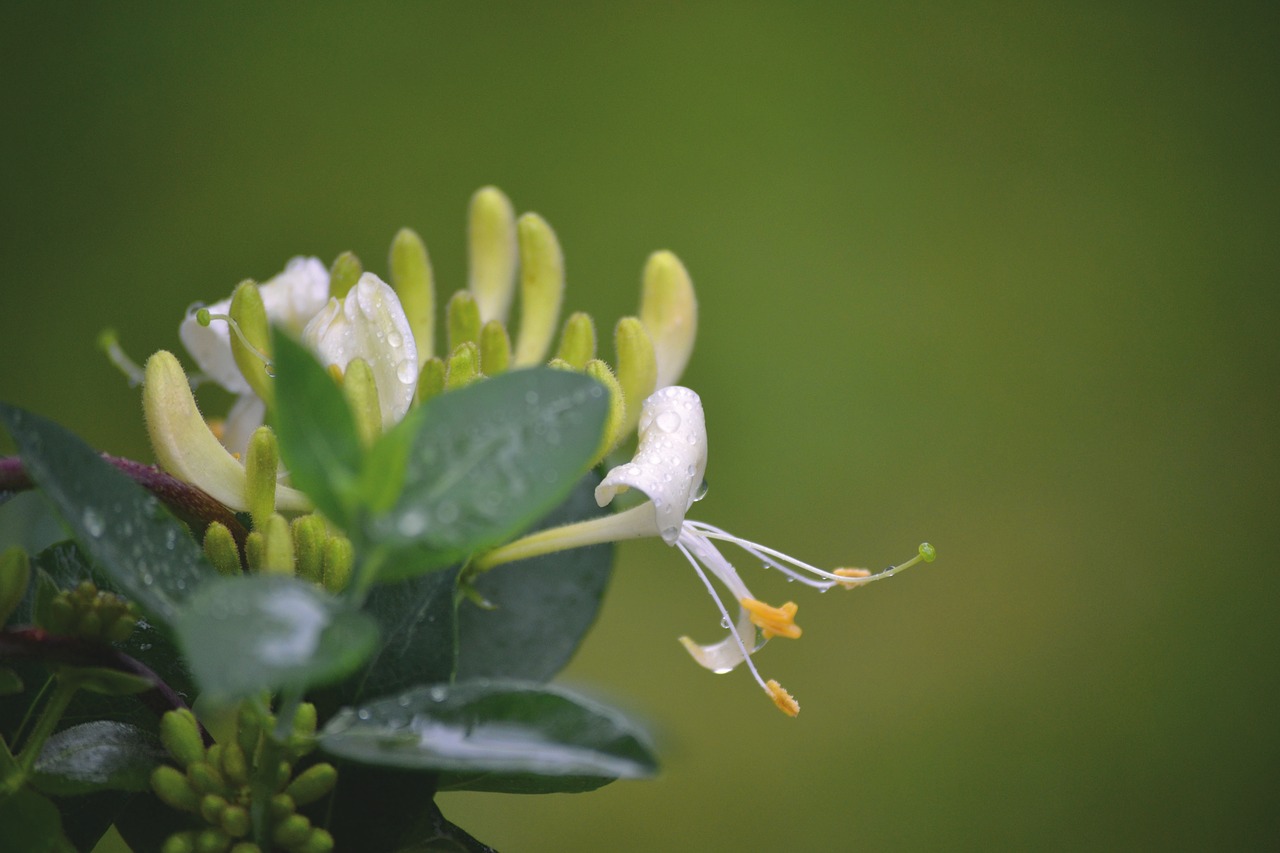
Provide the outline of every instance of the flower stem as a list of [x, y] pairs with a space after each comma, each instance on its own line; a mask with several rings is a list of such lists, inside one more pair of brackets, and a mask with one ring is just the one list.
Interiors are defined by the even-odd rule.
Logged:
[[658, 535], [655, 510], [651, 503], [647, 502], [623, 512], [536, 532], [476, 557], [471, 564], [476, 571], [483, 572], [505, 563], [590, 545]]

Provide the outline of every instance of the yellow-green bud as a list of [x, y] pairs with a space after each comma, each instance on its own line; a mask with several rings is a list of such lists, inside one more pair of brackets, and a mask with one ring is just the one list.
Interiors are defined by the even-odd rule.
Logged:
[[688, 362], [695, 342], [697, 325], [697, 305], [692, 282], [683, 264], [672, 252], [663, 250], [655, 252], [648, 258], [643, 275], [640, 318], [653, 343], [657, 362], [657, 388], [665, 387], [676, 383]]
[[189, 709], [183, 708], [166, 712], [161, 718], [160, 727], [161, 741], [172, 757], [183, 767], [188, 767], [192, 764], [206, 760], [206, 751], [197, 720]]
[[320, 799], [333, 789], [337, 780], [337, 770], [330, 763], [319, 763], [309, 768], [294, 779], [288, 786], [285, 792], [292, 797], [297, 805], [306, 805]]
[[279, 447], [274, 433], [269, 426], [261, 426], [251, 435], [245, 456], [246, 477], [245, 482], [245, 499], [255, 529], [263, 529], [268, 519], [275, 510], [275, 497], [279, 467]]
[[30, 576], [29, 558], [21, 547], [13, 547], [0, 554], [0, 625], [4, 624], [23, 599], [29, 586]]
[[187, 831], [176, 833], [168, 837], [162, 846], [161, 853], [195, 853], [196, 849], [196, 837], [197, 833], [194, 831]]
[[268, 317], [258, 286], [250, 280], [240, 284], [233, 293], [228, 313], [234, 324], [230, 336], [232, 353], [238, 368], [252, 389], [270, 407], [274, 405], [274, 385], [267, 366], [273, 357], [270, 345], [270, 330]]
[[563, 359], [557, 357], [549, 360], [546, 366], [552, 369], [568, 372], [578, 372], [576, 368], [571, 364]]
[[376, 383], [372, 369], [363, 358], [355, 358], [349, 362], [343, 377], [342, 388], [343, 395], [352, 413], [361, 443], [366, 448], [370, 447], [382, 433], [382, 416]]
[[237, 714], [236, 741], [245, 757], [247, 765], [252, 763], [258, 747], [263, 725], [259, 714], [253, 703], [249, 701], [245, 701], [240, 704]]
[[592, 462], [593, 467], [597, 464], [614, 449], [623, 437], [623, 427], [626, 409], [623, 389], [608, 365], [600, 359], [593, 359], [586, 364], [585, 373], [605, 386], [609, 394], [609, 408], [603, 432], [601, 446]]
[[249, 572], [255, 573], [261, 570], [265, 557], [265, 537], [263, 531], [252, 531], [246, 536], [245, 547], [246, 564]]
[[214, 521], [209, 524], [205, 531], [202, 549], [209, 561], [220, 574], [230, 576], [240, 574], [242, 570], [239, 551], [233, 535], [227, 527], [220, 522]]
[[447, 365], [444, 386], [446, 390], [454, 390], [464, 387], [479, 378], [479, 363], [480, 359], [479, 350], [476, 344], [468, 342], [462, 344], [451, 354]]
[[426, 247], [420, 237], [412, 230], [405, 228], [398, 232], [392, 242], [389, 261], [390, 281], [399, 298], [415, 340], [420, 364], [434, 354], [435, 300], [432, 271]]
[[224, 744], [219, 758], [218, 765], [226, 779], [233, 785], [246, 785], [250, 780], [250, 773], [245, 751], [237, 741]]
[[281, 821], [285, 819], [296, 811], [296, 805], [291, 797], [283, 793], [271, 796], [268, 807], [270, 816], [277, 821]]
[[461, 345], [465, 343], [479, 344], [481, 322], [479, 309], [474, 297], [469, 291], [461, 290], [453, 294], [446, 306], [446, 346], [448, 351], [452, 353]]
[[358, 282], [363, 272], [362, 264], [356, 255], [347, 250], [336, 257], [330, 269], [329, 293], [331, 297], [343, 300], [352, 287]]
[[130, 637], [137, 623], [137, 618], [130, 613], [115, 613], [103, 630], [103, 637], [108, 641], [114, 643], [122, 643]]
[[219, 829], [210, 828], [202, 831], [196, 836], [196, 853], [225, 853], [231, 847], [232, 839]]
[[328, 535], [327, 526], [322, 516], [313, 513], [295, 518], [291, 525], [296, 559], [296, 569], [298, 576], [317, 584], [321, 583], [323, 576], [323, 549]]
[[323, 565], [323, 585], [330, 593], [337, 594], [343, 591], [349, 582], [354, 563], [354, 550], [350, 540], [341, 536], [332, 536], [325, 542]]
[[528, 212], [519, 218], [517, 225], [520, 258], [521, 298], [521, 321], [515, 349], [514, 364], [518, 367], [531, 366], [544, 361], [554, 334], [559, 315], [564, 287], [564, 270], [562, 253], [554, 232], [546, 221], [536, 214]]
[[260, 571], [264, 573], [279, 574], [294, 574], [294, 559], [292, 535], [287, 520], [279, 514], [272, 514], [267, 520], [264, 530], [264, 543], [263, 558]]
[[563, 327], [557, 357], [567, 362], [579, 371], [584, 369], [588, 361], [595, 357], [596, 347], [596, 334], [593, 319], [584, 312], [576, 312], [567, 318]]
[[329, 853], [333, 850], [335, 845], [333, 837], [328, 831], [321, 828], [313, 828], [306, 841], [294, 848], [295, 853]]
[[224, 795], [229, 793], [225, 782], [216, 768], [206, 761], [199, 761], [188, 765], [187, 770], [187, 777], [196, 791], [201, 794], [215, 793]]
[[279, 845], [290, 848], [300, 845], [307, 840], [312, 828], [309, 819], [304, 816], [295, 813], [286, 817], [277, 824], [272, 832], [272, 840]]
[[200, 804], [200, 796], [183, 773], [170, 765], [159, 765], [151, 774], [151, 786], [157, 797], [172, 808], [182, 811], [197, 812]]
[[495, 320], [506, 323], [514, 293], [517, 261], [517, 243], [514, 211], [511, 203], [501, 191], [493, 187], [483, 187], [475, 193], [470, 201], [468, 239], [469, 261], [469, 289], [474, 294], [484, 321]]
[[76, 623], [76, 609], [69, 594], [65, 592], [59, 592], [50, 601], [44, 616], [44, 624], [41, 626], [51, 634], [62, 635], [71, 633]]
[[419, 404], [428, 400], [442, 392], [445, 386], [446, 365], [443, 360], [437, 357], [430, 357], [423, 363], [420, 372], [415, 398]]
[[219, 824], [225, 833], [234, 838], [239, 838], [244, 836], [248, 833], [250, 826], [249, 814], [245, 808], [239, 805], [229, 805], [223, 810], [219, 819]]
[[488, 320], [481, 329], [480, 343], [481, 370], [487, 376], [494, 376], [508, 370], [511, 358], [511, 343], [505, 325], [497, 320]]
[[226, 808], [228, 804], [226, 799], [220, 795], [216, 794], [206, 794], [200, 801], [199, 813], [204, 820], [212, 824], [216, 824], [220, 822], [221, 815]]
[[617, 378], [625, 399], [625, 418], [621, 431], [623, 435], [629, 435], [637, 426], [643, 403], [655, 390], [657, 371], [653, 345], [642, 322], [633, 316], [620, 319], [615, 330], [615, 345], [617, 356]]
[[302, 702], [298, 706], [294, 716], [293, 725], [293, 736], [295, 740], [301, 739], [309, 746], [317, 728], [318, 717], [315, 705], [309, 702]]

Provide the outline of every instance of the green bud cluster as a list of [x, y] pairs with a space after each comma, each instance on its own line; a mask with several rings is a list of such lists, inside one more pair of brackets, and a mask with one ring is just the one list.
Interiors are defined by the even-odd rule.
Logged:
[[247, 571], [265, 573], [293, 574], [322, 586], [332, 593], [341, 592], [348, 583], [354, 563], [354, 550], [350, 540], [334, 531], [323, 517], [314, 513], [296, 517], [290, 522], [280, 514], [271, 512], [246, 537], [244, 563], [230, 529], [215, 521], [206, 529], [203, 546], [207, 558], [221, 574], [234, 575]]
[[[292, 766], [313, 749], [317, 715], [314, 706], [306, 702], [298, 706], [290, 739], [268, 754], [267, 739], [277, 720], [271, 715], [261, 715], [247, 702], [240, 708], [235, 739], [205, 748], [197, 720], [188, 709], [170, 711], [161, 719], [161, 741], [178, 766], [162, 765], [152, 772], [151, 785], [157, 796], [170, 807], [199, 817], [208, 826], [171, 835], [162, 848], [163, 853], [227, 853], [262, 853], [263, 848], [249, 839], [252, 829], [251, 811], [253, 783], [265, 778], [272, 793], [266, 811], [271, 848], [295, 853], [328, 853], [335, 845], [328, 831], [313, 826], [307, 817], [297, 813], [297, 808], [318, 801], [333, 790], [338, 771], [328, 762], [314, 764], [295, 776]], [[266, 754], [275, 756], [273, 767], [262, 767]]]
[[99, 590], [92, 581], [84, 580], [73, 589], [59, 591], [41, 606], [36, 620], [39, 625], [50, 633], [94, 641], [118, 643], [125, 641], [131, 635], [138, 620], [138, 614], [133, 604], [112, 593]]

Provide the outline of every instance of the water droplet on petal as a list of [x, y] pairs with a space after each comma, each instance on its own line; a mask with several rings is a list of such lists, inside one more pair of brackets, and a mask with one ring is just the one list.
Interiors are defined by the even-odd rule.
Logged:
[[398, 379], [404, 384], [411, 384], [417, 379], [417, 367], [413, 360], [406, 359], [398, 364], [396, 370]]
[[92, 508], [86, 508], [83, 513], [82, 518], [83, 523], [87, 531], [91, 537], [96, 538], [100, 536], [104, 531], [105, 527], [102, 517]]
[[447, 691], [445, 687], [441, 686], [434, 686], [429, 689], [429, 696], [432, 701], [439, 702], [443, 701], [447, 695]]
[[673, 432], [680, 428], [681, 422], [680, 414], [670, 410], [659, 413], [654, 422], [659, 429], [665, 432]]

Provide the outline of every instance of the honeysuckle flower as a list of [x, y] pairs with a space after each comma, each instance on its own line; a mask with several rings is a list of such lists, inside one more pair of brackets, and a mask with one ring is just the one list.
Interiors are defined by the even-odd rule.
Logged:
[[377, 390], [384, 428], [392, 426], [405, 416], [412, 402], [418, 379], [419, 365], [415, 340], [404, 311], [394, 290], [373, 273], [365, 272], [341, 301], [334, 297], [307, 323], [301, 334], [302, 342], [312, 350], [326, 367], [341, 374], [353, 359], [362, 358], [371, 368]]
[[[201, 308], [216, 316], [226, 316], [232, 299], [228, 298], [208, 306], [196, 305], [189, 308], [179, 328], [179, 338], [204, 374], [238, 397], [224, 421], [222, 443], [234, 452], [242, 452], [254, 430], [264, 422], [265, 404], [254, 392], [236, 364], [232, 354], [229, 324], [216, 321], [202, 325], [196, 317]], [[315, 257], [295, 257], [286, 264], [285, 270], [258, 287], [269, 321], [299, 337], [307, 323], [324, 307], [329, 298], [329, 274], [323, 263]]]
[[[761, 563], [823, 592], [834, 586], [851, 588], [890, 576], [922, 560], [932, 561], [934, 550], [925, 543], [914, 559], [875, 574], [862, 569], [823, 570], [766, 546], [735, 536], [715, 526], [684, 517], [692, 505], [703, 496], [707, 449], [705, 418], [699, 395], [684, 386], [669, 386], [654, 393], [645, 401], [638, 426], [639, 444], [633, 460], [611, 469], [595, 491], [596, 502], [603, 507], [628, 488], [639, 490], [649, 500], [617, 514], [535, 533], [479, 557], [472, 564], [479, 570], [542, 554], [603, 542], [657, 536], [681, 552], [711, 595], [729, 635], [717, 643], [699, 644], [684, 636], [679, 640], [699, 665], [718, 673], [726, 673], [745, 663], [757, 683], [782, 711], [795, 717], [800, 705], [776, 680], [762, 678], [750, 657], [773, 637], [800, 638], [801, 631], [794, 621], [798, 606], [792, 601], [775, 608], [755, 598], [736, 570], [715, 545], [716, 541], [733, 543]], [[729, 591], [739, 609], [733, 618], [707, 572]]]

